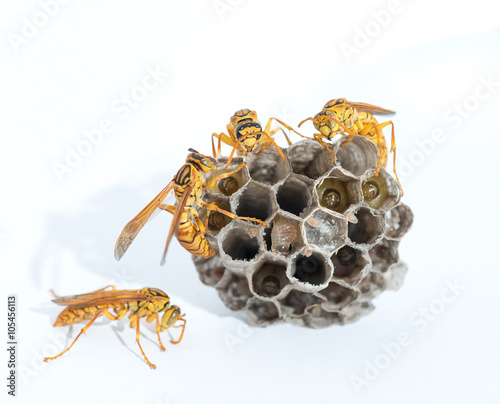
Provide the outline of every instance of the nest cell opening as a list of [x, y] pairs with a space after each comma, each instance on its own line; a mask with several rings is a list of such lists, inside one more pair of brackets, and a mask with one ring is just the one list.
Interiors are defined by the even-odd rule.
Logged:
[[[339, 148], [336, 154], [336, 160], [340, 165], [342, 167], [357, 176], [364, 174], [369, 169], [376, 169], [378, 162], [378, 148], [373, 142], [361, 136], [356, 135], [351, 142], [343, 144], [345, 145]], [[348, 135], [339, 140], [342, 142], [348, 139]]]
[[358, 287], [362, 295], [369, 298], [373, 298], [380, 293], [385, 290], [387, 286], [387, 282], [385, 280], [382, 275], [372, 272], [367, 276], [359, 283]]
[[293, 173], [304, 175], [312, 179], [316, 179], [323, 175], [333, 167], [332, 159], [332, 155], [322, 146], [318, 142], [310, 140], [306, 140], [293, 144], [288, 150], [289, 159]]
[[247, 165], [250, 176], [253, 180], [269, 185], [275, 184], [283, 180], [287, 176], [289, 169], [288, 164], [275, 149], [274, 146], [270, 146], [259, 153], [251, 153], [247, 158]]
[[255, 218], [266, 221], [272, 213], [272, 199], [271, 190], [256, 183], [250, 182], [239, 198], [236, 213], [239, 216]]
[[383, 239], [381, 242], [376, 245], [369, 250], [369, 254], [372, 261], [373, 269], [382, 272], [386, 272], [390, 266], [398, 262], [399, 258], [398, 250], [397, 250], [399, 242], [390, 240]]
[[331, 258], [334, 265], [334, 278], [339, 278], [347, 281], [351, 284], [354, 283], [360, 279], [361, 273], [368, 264], [368, 260], [363, 257], [363, 253], [359, 250], [348, 246], [344, 246], [335, 254]]
[[305, 313], [307, 309], [321, 302], [319, 298], [310, 293], [307, 293], [296, 290], [291, 290], [288, 294], [282, 301], [280, 301], [282, 308], [288, 313], [293, 316], [301, 316]]
[[327, 310], [332, 309], [340, 309], [345, 306], [349, 303], [356, 299], [356, 292], [350, 289], [338, 284], [334, 282], [330, 282], [327, 287], [319, 292], [322, 295], [327, 299], [327, 303], [325, 305]]
[[258, 241], [255, 237], [251, 237], [248, 233], [247, 229], [237, 228], [227, 233], [222, 243], [222, 250], [234, 260], [252, 260], [259, 253], [259, 246]]
[[362, 186], [363, 200], [372, 208], [386, 211], [391, 208], [398, 200], [400, 196], [399, 186], [394, 181], [385, 170], [381, 170], [377, 176], [374, 176], [362, 182]]
[[301, 181], [293, 180], [289, 180], [280, 186], [277, 192], [277, 201], [281, 209], [298, 216], [303, 212], [305, 208], [309, 206], [309, 193], [306, 185]]
[[345, 243], [345, 234], [347, 230], [346, 222], [345, 218], [340, 218], [321, 210], [316, 210], [304, 223], [305, 235], [309, 244], [313, 244], [326, 251], [332, 253]]
[[356, 181], [352, 179], [348, 180], [348, 177], [342, 178], [330, 177], [324, 179], [316, 188], [320, 205], [328, 209], [339, 213], [343, 213], [353, 204], [359, 202], [359, 198], [356, 192]]
[[327, 265], [323, 256], [317, 254], [313, 254], [307, 257], [301, 254], [297, 256], [293, 264], [293, 277], [301, 282], [308, 283], [314, 285], [320, 285], [324, 283], [328, 280], [330, 275], [327, 270]]
[[385, 235], [389, 238], [394, 239], [401, 239], [411, 227], [413, 220], [413, 214], [408, 206], [403, 204], [400, 204], [394, 208], [389, 211], [386, 216], [387, 228]]
[[241, 277], [234, 274], [229, 271], [226, 271], [222, 279], [216, 286], [219, 295], [226, 305], [228, 307], [232, 310], [242, 310], [245, 306], [247, 302], [252, 296], [246, 277]]
[[289, 281], [286, 275], [286, 265], [273, 262], [266, 262], [252, 274], [252, 287], [256, 295], [265, 298], [270, 298], [278, 295], [289, 282]]
[[369, 209], [361, 208], [355, 215], [357, 219], [357, 223], [349, 223], [348, 228], [348, 235], [351, 241], [357, 244], [372, 244], [383, 234], [384, 228], [384, 223], [383, 218], [372, 214]]

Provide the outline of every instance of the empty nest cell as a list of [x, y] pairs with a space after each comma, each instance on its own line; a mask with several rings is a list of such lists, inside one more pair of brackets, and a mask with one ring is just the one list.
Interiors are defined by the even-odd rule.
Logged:
[[311, 204], [311, 197], [306, 183], [296, 178], [290, 177], [277, 189], [277, 201], [280, 208], [297, 216], [300, 216], [303, 211]]
[[383, 217], [374, 215], [369, 209], [361, 208], [354, 214], [357, 220], [357, 223], [349, 223], [348, 228], [348, 234], [349, 238], [353, 243], [360, 244], [370, 245], [376, 242], [383, 233], [385, 229]]
[[333, 167], [332, 158], [331, 154], [316, 141], [303, 140], [296, 143], [288, 149], [288, 155], [292, 170], [295, 173], [304, 175], [312, 179], [316, 179], [320, 177]]
[[376, 169], [378, 162], [378, 148], [373, 142], [361, 136], [355, 136], [352, 141], [344, 144], [342, 148], [341, 144], [348, 139], [348, 136], [344, 136], [339, 140], [339, 146], [336, 153], [336, 163], [345, 169], [357, 176], [364, 174], [368, 169]]
[[257, 238], [251, 235], [250, 227], [245, 227], [241, 228], [233, 228], [225, 234], [221, 244], [222, 246], [222, 250], [233, 260], [251, 260], [255, 258], [259, 251], [260, 247]]
[[273, 200], [274, 196], [269, 188], [263, 186], [255, 182], [250, 182], [239, 197], [237, 203], [236, 214], [239, 216], [255, 218], [265, 221], [270, 217], [273, 212]]

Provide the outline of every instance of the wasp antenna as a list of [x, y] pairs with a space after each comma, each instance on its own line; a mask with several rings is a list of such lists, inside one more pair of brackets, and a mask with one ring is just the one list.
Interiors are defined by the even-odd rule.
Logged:
[[307, 118], [302, 121], [298, 124], [299, 129], [300, 128], [302, 124], [309, 120], [314, 121], [312, 122], [317, 123], [317, 120], [311, 117], [310, 117], [308, 118]]

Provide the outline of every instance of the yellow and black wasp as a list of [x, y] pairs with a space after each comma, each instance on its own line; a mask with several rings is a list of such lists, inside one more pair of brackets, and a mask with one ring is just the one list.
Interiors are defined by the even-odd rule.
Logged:
[[[173, 326], [178, 322], [182, 322], [182, 330], [178, 341], [169, 341], [177, 345], [183, 338], [186, 321], [178, 306], [171, 305], [169, 296], [159, 289], [145, 287], [139, 290], [116, 290], [113, 285], [93, 292], [79, 295], [60, 297], [54, 294], [56, 298], [52, 301], [58, 305], [67, 306], [59, 315], [53, 326], [64, 326], [89, 321], [73, 341], [69, 347], [59, 354], [53, 357], [46, 357], [44, 361], [54, 360], [70, 350], [80, 336], [86, 332], [98, 317], [104, 315], [110, 320], [121, 320], [129, 311], [130, 328], [136, 328], [136, 341], [145, 360], [150, 367], [154, 369], [156, 365], [152, 364], [145, 354], [139, 341], [140, 333], [140, 319], [144, 317], [149, 324], [156, 319], [156, 331], [161, 351], [165, 350], [160, 337], [160, 333]], [[163, 315], [160, 322], [160, 316], [163, 312]], [[112, 290], [105, 290], [110, 287]], [[113, 310], [114, 314], [109, 311]]]
[[394, 130], [394, 124], [391, 120], [379, 124], [372, 114], [381, 115], [396, 114], [393, 111], [369, 104], [365, 103], [348, 101], [344, 98], [339, 98], [328, 101], [321, 111], [312, 118], [308, 118], [299, 123], [299, 127], [306, 121], [311, 120], [316, 128], [320, 133], [313, 134], [313, 138], [317, 141], [331, 153], [334, 162], [335, 157], [332, 150], [327, 146], [323, 139], [331, 140], [338, 134], [345, 134], [350, 135], [348, 139], [342, 143], [342, 147], [345, 143], [352, 141], [355, 135], [360, 135], [369, 139], [375, 143], [379, 150], [379, 160], [374, 176], [378, 175], [381, 167], [387, 167], [388, 152], [385, 138], [383, 134], [382, 129], [390, 125], [392, 126], [391, 137], [391, 152], [393, 152], [393, 170], [399, 184], [399, 180], [396, 171], [396, 146]]
[[[251, 152], [259, 153], [272, 144], [276, 149], [285, 162], [286, 158], [279, 146], [275, 142], [272, 137], [277, 132], [281, 129], [289, 145], [292, 144], [285, 132], [279, 127], [271, 130], [271, 125], [273, 120], [277, 122], [284, 127], [297, 133], [294, 129], [280, 120], [271, 117], [263, 130], [257, 116], [257, 112], [249, 109], [242, 109], [237, 111], [231, 116], [229, 124], [226, 126], [228, 134], [222, 133], [212, 133], [212, 149], [214, 158], [221, 153], [221, 142], [225, 143], [233, 148], [225, 168], [229, 166], [235, 152], [239, 155], [244, 156]], [[215, 148], [214, 139], [218, 139], [218, 144], [217, 153]]]
[[[174, 234], [182, 246], [189, 252], [198, 257], [209, 258], [215, 255], [215, 252], [204, 235], [208, 225], [200, 220], [195, 205], [210, 211], [216, 211], [233, 219], [242, 219], [256, 222], [266, 226], [265, 222], [255, 218], [241, 217], [222, 209], [216, 205], [206, 203], [201, 199], [202, 189], [210, 189], [220, 180], [227, 178], [245, 166], [245, 162], [239, 165], [236, 169], [216, 176], [206, 184], [201, 174], [217, 170], [215, 159], [189, 148], [190, 153], [187, 157], [185, 163], [179, 170], [170, 183], [135, 217], [125, 226], [116, 243], [114, 253], [116, 259], [120, 260], [127, 250], [137, 235], [151, 216], [158, 209], [173, 213], [173, 217], [161, 263], [165, 263], [165, 258], [170, 241]], [[173, 189], [178, 206], [163, 204], [164, 200]]]

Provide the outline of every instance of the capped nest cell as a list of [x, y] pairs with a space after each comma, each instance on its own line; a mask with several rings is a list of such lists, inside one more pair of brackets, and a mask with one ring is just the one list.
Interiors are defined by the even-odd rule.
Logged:
[[[378, 161], [378, 148], [369, 140], [357, 135], [353, 141], [339, 147], [345, 136], [329, 146], [336, 156], [333, 164], [331, 154], [316, 141], [304, 139], [281, 151], [288, 157], [286, 162], [271, 145], [260, 153], [248, 155], [245, 167], [210, 190], [204, 190], [202, 198], [240, 216], [257, 218], [266, 222], [267, 227], [250, 221], [229, 218], [219, 214], [210, 213], [206, 236], [217, 254], [208, 259], [194, 257], [195, 266], [203, 283], [215, 287], [221, 299], [230, 309], [245, 312], [252, 324], [263, 326], [285, 321], [296, 325], [318, 328], [355, 321], [374, 310], [373, 299], [386, 290], [397, 290], [402, 283], [408, 267], [399, 260], [398, 247], [401, 239], [411, 227], [413, 216], [410, 208], [400, 202], [401, 192], [397, 183], [388, 171], [383, 168], [374, 176]], [[222, 170], [228, 158], [217, 158], [217, 167]], [[240, 164], [243, 158], [234, 158], [228, 170]], [[201, 208], [200, 217], [206, 215]]]

